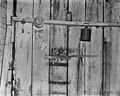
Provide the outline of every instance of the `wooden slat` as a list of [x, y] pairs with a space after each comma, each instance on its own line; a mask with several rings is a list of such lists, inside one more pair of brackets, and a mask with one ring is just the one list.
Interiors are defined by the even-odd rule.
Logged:
[[[105, 87], [106, 95], [109, 95], [109, 92], [111, 96], [115, 94], [116, 95], [120, 95], [119, 91], [120, 89], [120, 73], [119, 75], [120, 71], [120, 32], [119, 34], [120, 30], [119, 28], [110, 28], [109, 30], [109, 28], [105, 30], [105, 38], [106, 42], [104, 43], [106, 43], [105, 50], [106, 51], [105, 54], [105, 67], [104, 67], [106, 71], [105, 76], [106, 81], [105, 82]], [[106, 15], [106, 21], [110, 21], [113, 22], [113, 21], [117, 22], [120, 15], [120, 2], [118, 1], [116, 2], [115, 0], [111, 0], [107, 5], [106, 3], [107, 8], [106, 9], [107, 14]], [[112, 9], [111, 7], [112, 5]]]
[[56, 66], [67, 67], [69, 65], [66, 63], [51, 63], [48, 65], [52, 66]]
[[92, 57], [90, 58], [94, 57], [98, 57], [98, 55], [76, 55], [64, 56], [51, 55], [45, 55], [45, 57], [44, 55], [45, 59], [63, 59], [63, 60], [67, 59], [71, 59], [72, 57], [76, 58], [75, 57], [77, 58], [84, 57], [90, 57], [88, 58]]
[[[85, 93], [83, 94], [87, 95], [91, 95], [90, 96], [94, 95], [97, 96], [95, 95], [101, 96], [99, 95], [103, 93], [102, 92], [101, 90], [103, 89], [101, 85], [102, 83], [102, 66], [103, 62], [102, 61], [102, 55], [100, 54], [104, 54], [102, 52], [103, 48], [102, 50], [103, 39], [102, 41], [103, 37], [103, 30], [104, 29], [100, 28], [93, 27], [92, 30], [91, 43], [86, 43], [84, 47], [84, 54], [98, 54], [98, 57], [96, 58], [83, 58], [84, 60], [84, 84], [85, 88], [84, 89]], [[103, 6], [103, 0], [86, 0], [86, 22], [103, 22], [103, 15], [104, 17], [103, 9], [104, 11]]]
[[61, 59], [66, 60], [71, 58], [72, 57], [66, 56], [59, 56], [55, 55], [57, 56], [53, 55], [45, 55], [45, 57], [44, 55], [45, 59]]
[[[58, 49], [62, 47], [64, 49], [66, 49], [66, 44], [67, 46], [66, 41], [67, 43], [66, 38], [67, 38], [66, 33], [66, 26], [60, 26], [52, 25], [50, 26], [51, 30], [50, 28], [51, 38], [50, 36], [51, 40], [49, 41], [50, 43], [50, 50], [51, 52], [52, 48], [54, 48]], [[54, 20], [61, 20], [65, 21], [66, 17], [67, 9], [68, 4], [67, 6], [67, 0], [50, 0], [52, 1], [51, 4], [51, 19]], [[67, 80], [67, 76], [68, 76], [67, 72], [67, 68], [65, 67], [55, 66], [57, 67], [50, 67], [50, 72], [48, 72], [53, 74], [50, 74], [50, 80], [52, 79], [54, 81], [60, 81], [62, 82], [62, 80], [65, 81]], [[53, 91], [64, 92], [66, 93], [66, 96], [68, 96], [67, 94], [68, 92], [67, 87], [68, 89], [67, 85], [67, 83], [65, 87], [63, 84], [62, 85], [58, 84], [60, 85], [56, 84], [57, 85], [53, 84], [50, 84], [50, 86], [49, 93], [50, 93], [51, 89]], [[64, 60], [65, 64], [66, 62], [67, 64], [67, 58], [65, 58], [66, 60]], [[51, 94], [49, 94], [49, 95], [54, 96]], [[49, 53], [52, 54], [52, 52]], [[57, 88], [59, 89], [56, 89]]]
[[53, 91], [54, 92], [50, 92], [50, 94], [54, 94], [57, 95], [55, 94], [61, 95], [65, 95], [66, 93], [65, 92], [61, 92]]
[[69, 82], [65, 82], [53, 81], [48, 82], [51, 84], [63, 84], [64, 85], [65, 84], [69, 84]]
[[[50, 29], [49, 31], [49, 26], [45, 25], [41, 28], [38, 28], [34, 27], [34, 45], [33, 43], [34, 47], [34, 54], [33, 58], [34, 56], [33, 62], [34, 60], [33, 69], [33, 93], [38, 93], [40, 95], [44, 96], [48, 96], [48, 87], [49, 89], [48, 82], [48, 66], [46, 66], [46, 62], [47, 64], [48, 60], [44, 59], [44, 54], [49, 54], [49, 33]], [[45, 18], [45, 19], [49, 19], [50, 9], [50, 0], [34, 0], [35, 3], [34, 4], [34, 17], [39, 16], [41, 16]], [[33, 95], [36, 96], [36, 94]], [[29, 0], [32, 1], [33, 1], [33, 0]]]
[[5, 47], [6, 40], [7, 26], [6, 27], [7, 19], [7, 5], [6, 0], [1, 0], [0, 3], [1, 7], [0, 5], [0, 22], [1, 20], [0, 25], [0, 44], [3, 44], [5, 46], [0, 46], [0, 87], [1, 85], [3, 74], [3, 72], [4, 68], [3, 70], [4, 62], [3, 63], [4, 59]]
[[[18, 94], [23, 95], [27, 95], [32, 93], [31, 90], [32, 89], [31, 82], [31, 58], [32, 60], [31, 56], [32, 48], [31, 44], [32, 42], [31, 36], [32, 36], [31, 32], [32, 28], [32, 24], [30, 24], [22, 25], [22, 24], [18, 22], [16, 25], [19, 25], [16, 28], [16, 41], [15, 39], [16, 47], [15, 51], [16, 55], [15, 53], [16, 56], [15, 61], [17, 62], [16, 69], [16, 80], [19, 80], [19, 82], [17, 82], [18, 85], [16, 89], [18, 90]], [[28, 2], [21, 2], [21, 0], [17, 0], [17, 13], [16, 13], [18, 17], [24, 18], [26, 16], [32, 16], [32, 3]], [[21, 87], [22, 91], [20, 89]], [[12, 1], [11, 3], [13, 3]], [[23, 11], [20, 11], [21, 10]]]

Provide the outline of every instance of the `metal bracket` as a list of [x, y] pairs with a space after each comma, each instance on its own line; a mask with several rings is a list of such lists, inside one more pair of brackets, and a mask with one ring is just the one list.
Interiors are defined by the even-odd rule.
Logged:
[[14, 16], [11, 16], [10, 19], [10, 24], [7, 24], [7, 26], [12, 26], [12, 17]]
[[21, 24], [29, 23], [33, 23], [35, 27], [40, 28], [44, 25], [44, 18], [39, 16], [38, 16], [34, 18], [25, 18], [13, 17], [12, 16], [11, 21], [17, 22], [21, 22]]

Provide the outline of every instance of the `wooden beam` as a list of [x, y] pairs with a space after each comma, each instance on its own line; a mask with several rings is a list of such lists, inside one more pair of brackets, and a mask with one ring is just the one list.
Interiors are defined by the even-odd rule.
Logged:
[[67, 59], [71, 59], [73, 57], [78, 57], [76, 58], [85, 57], [98, 57], [98, 55], [79, 55], [81, 56], [77, 55], [73, 55], [67, 56], [63, 56], [51, 55], [45, 55], [45, 57], [44, 55], [45, 59], [65, 59], [63, 60]]
[[97, 27], [120, 27], [120, 23], [116, 22], [112, 23], [108, 23], [98, 22], [85, 22], [71, 21], [65, 21], [51, 20], [45, 20], [45, 24], [51, 25], [49, 24], [55, 25], [68, 26], [84, 26]]
[[[84, 26], [97, 27], [120, 27], [120, 23], [118, 22], [113, 22], [109, 23], [105, 22], [85, 22], [71, 21], [67, 21], [53, 20], [46, 20], [45, 19], [44, 24], [52, 25], [56, 25], [67, 26]], [[12, 17], [12, 21], [19, 22], [20, 22], [24, 20], [26, 24], [27, 23], [33, 23], [34, 21], [34, 19], [29, 17], [30, 18], [24, 18], [24, 19], [17, 17]]]
[[71, 57], [67, 56], [62, 56], [50, 55], [45, 55], [44, 58], [47, 59], [62, 59], [66, 60], [67, 59], [71, 59]]

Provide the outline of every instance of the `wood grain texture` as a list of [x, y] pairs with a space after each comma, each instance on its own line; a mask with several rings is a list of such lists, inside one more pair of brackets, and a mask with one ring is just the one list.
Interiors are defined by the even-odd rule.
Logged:
[[[51, 35], [51, 38], [50, 36], [51, 40], [48, 42], [52, 42], [50, 43], [51, 47], [50, 45], [50, 51], [52, 48], [56, 48], [57, 49], [61, 47], [66, 50], [67, 46], [67, 40], [66, 42], [67, 38], [66, 40], [67, 36], [66, 27], [64, 26], [51, 26], [51, 31], [50, 29], [51, 33], [50, 31]], [[51, 11], [50, 9], [51, 13], [50, 13], [51, 15], [51, 19], [56, 20], [66, 20], [67, 6], [67, 0], [52, 0], [51, 3]], [[67, 76], [67, 71], [66, 67], [59, 67], [51, 66], [50, 69], [50, 74], [49, 72], [50, 76], [49, 74], [50, 81], [56, 81], [61, 82], [59, 81], [63, 82], [66, 82]], [[50, 92], [53, 92], [51, 93], [55, 92], [60, 93], [67, 94], [66, 86], [68, 85], [64, 85], [56, 84], [57, 85], [50, 84], [49, 89], [50, 87]], [[68, 61], [64, 60], [62, 61], [66, 63]], [[52, 52], [49, 54], [53, 54]], [[60, 94], [57, 96], [61, 96]], [[53, 96], [53, 94], [50, 95]]]
[[[0, 95], [3, 96], [5, 95], [5, 90], [7, 93], [7, 88], [9, 89], [10, 86], [8, 85], [9, 86], [5, 86], [7, 85], [7, 81], [6, 77], [7, 79], [7, 74], [8, 70], [6, 69], [8, 69], [8, 65], [10, 53], [9, 50], [10, 52], [10, 43], [9, 45], [10, 41], [9, 43], [10, 38], [6, 38], [10, 35], [8, 34], [7, 33], [7, 25], [6, 27], [7, 21], [7, 14], [8, 16], [7, 10], [8, 6], [7, 8], [7, 0], [0, 0], [0, 6], [1, 4], [0, 9], [0, 74], [1, 74], [0, 76], [1, 80], [0, 91]], [[9, 90], [8, 94], [10, 92]]]
[[[119, 33], [120, 29], [118, 28], [113, 28], [115, 27], [111, 28], [110, 27], [109, 31], [105, 31], [107, 32], [107, 36], [106, 34], [108, 44], [106, 44], [110, 46], [108, 46], [108, 50], [109, 50], [112, 52], [107, 55], [113, 59], [107, 58], [106, 61], [110, 60], [109, 61], [108, 63], [107, 61], [108, 66], [107, 64], [108, 67], [107, 74], [109, 76], [110, 80], [111, 81], [107, 82], [107, 87], [107, 91], [108, 89], [111, 91], [109, 92], [111, 96], [113, 95], [117, 96], [120, 95], [119, 90], [120, 90], [119, 83], [120, 77], [119, 79], [119, 74], [118, 74], [120, 69], [119, 64], [119, 47], [120, 49], [119, 44], [119, 38], [120, 34]], [[119, 21], [120, 11], [119, 6], [120, 4], [118, 0], [110, 0], [112, 1], [107, 4], [110, 11], [110, 13], [108, 10], [109, 15], [108, 13], [109, 21], [113, 22], [115, 21]], [[108, 82], [109, 83], [109, 86], [108, 86]], [[109, 87], [111, 87], [109, 88], [108, 88]]]
[[[80, 61], [82, 60], [81, 57], [78, 61], [78, 58], [72, 58], [69, 62], [70, 66], [69, 67], [69, 78], [71, 79], [70, 90], [71, 96], [74, 95], [83, 95], [84, 93], [84, 69], [83, 69], [84, 67], [82, 62]], [[85, 11], [85, 6], [84, 8], [85, 1], [83, 0], [81, 1], [77, 0], [75, 1], [71, 0], [69, 1], [70, 3], [70, 10], [72, 13], [72, 20], [75, 21], [85, 21], [85, 17], [84, 19], [85, 13], [84, 15]], [[80, 29], [82, 28], [78, 27], [75, 26], [75, 27], [70, 28], [69, 47], [69, 48], [73, 50], [74, 51], [69, 54], [73, 55], [79, 55], [80, 46], [79, 45]]]
[[1, 83], [3, 68], [3, 63], [4, 57], [4, 53], [5, 49], [4, 51], [5, 45], [6, 36], [7, 30], [6, 31], [7, 27], [6, 25], [7, 21], [7, 1], [5, 0], [1, 0], [0, 3], [1, 7], [0, 5], [0, 83]]
[[[85, 77], [85, 90], [86, 94], [93, 95], [97, 95], [99, 96], [101, 92], [102, 75], [101, 72], [102, 74], [102, 68], [101, 70], [102, 66], [102, 32], [103, 32], [101, 27], [97, 28], [95, 27], [90, 28], [92, 29], [92, 34], [91, 39], [92, 37], [91, 43], [86, 44], [86, 54], [96, 54], [99, 56], [96, 58], [88, 58], [84, 59], [86, 60]], [[93, 22], [91, 21], [98, 22], [102, 22], [103, 20], [103, 1], [101, 0], [87, 0], [86, 3], [87, 3], [86, 6], [86, 21]]]
[[[49, 60], [44, 58], [45, 53], [46, 54], [49, 54], [49, 27], [50, 26], [46, 25], [41, 28], [38, 28], [34, 27], [34, 57], [33, 61], [34, 59], [33, 70], [33, 92], [34, 96], [40, 96], [38, 95], [44, 96], [48, 96], [48, 66], [46, 66], [46, 62], [47, 64]], [[40, 16], [44, 17], [44, 18], [49, 20], [50, 8], [50, 4], [49, 0], [35, 0], [34, 16], [37, 17], [35, 16]]]
[[[92, 35], [91, 37], [92, 39], [90, 43], [80, 42], [80, 53], [83, 54], [96, 54], [99, 56], [96, 58], [79, 58], [81, 59], [75, 62], [79, 62], [78, 63], [78, 66], [75, 68], [79, 70], [75, 73], [79, 75], [75, 80], [78, 79], [76, 87], [77, 87], [77, 92], [78, 96], [81, 95], [100, 95], [101, 87], [101, 82], [102, 78], [101, 74], [102, 72], [101, 68], [102, 64], [101, 60], [102, 44], [102, 30], [103, 29], [99, 28], [92, 27]], [[102, 5], [102, 1], [98, 0], [86, 0], [86, 4], [85, 5], [85, 0], [81, 1], [77, 0], [78, 1], [73, 1], [71, 0], [71, 7], [73, 14], [73, 20], [79, 21], [83, 21], [84, 23], [85, 19], [87, 22], [102, 22]], [[80, 29], [84, 27], [75, 27], [71, 30], [75, 30], [76, 34], [76, 37], [73, 39], [72, 37], [71, 40], [73, 42], [79, 42], [80, 30]], [[70, 47], [73, 46], [78, 46], [78, 43], [73, 43], [72, 43]], [[75, 34], [71, 32], [72, 36], [75, 36]], [[74, 66], [77, 65], [74, 61]], [[74, 45], [72, 44], [76, 44]], [[78, 67], [80, 68], [77, 68]]]
[[[31, 59], [32, 45], [31, 47], [32, 43], [32, 37], [31, 39], [32, 30], [32, 24], [26, 24], [22, 25], [21, 23], [17, 23], [16, 26], [17, 30], [16, 31], [16, 80], [17, 78], [19, 82], [17, 86], [18, 88], [17, 87], [18, 93], [19, 95], [23, 95], [30, 96], [31, 92]], [[32, 17], [32, 3], [28, 2], [27, 3], [25, 2], [21, 2], [21, 0], [18, 0], [17, 3], [17, 11], [16, 15], [20, 17], [30, 17], [28, 16]]]
[[[102, 80], [102, 63], [106, 64], [105, 65], [104, 70], [104, 96], [120, 96], [120, 78], [119, 74], [120, 70], [120, 66], [119, 61], [120, 57], [119, 48], [120, 50], [119, 42], [120, 32], [119, 34], [120, 28], [104, 28], [104, 38], [102, 37], [103, 33], [103, 29], [100, 27], [91, 27], [92, 31], [92, 39], [90, 43], [80, 42], [79, 41], [81, 29], [82, 27], [71, 27], [69, 34], [69, 55], [90, 54], [94, 55], [98, 55], [98, 57], [86, 58], [72, 58], [69, 62], [69, 96], [101, 96]], [[48, 80], [48, 66], [46, 66], [49, 61], [44, 59], [44, 55], [49, 53], [49, 48], [60, 48], [61, 46], [66, 49], [66, 26], [53, 26], [45, 25], [41, 28], [34, 27], [34, 48], [33, 63], [34, 61], [33, 68], [33, 96], [37, 96], [41, 95], [44, 96], [48, 96], [49, 89]], [[30, 96], [31, 82], [31, 44], [32, 40], [31, 35], [32, 25], [27, 23], [23, 26], [20, 22], [17, 23], [16, 38], [16, 59], [15, 64], [16, 72], [17, 88], [19, 96]], [[115, 22], [119, 21], [120, 11], [120, 0], [104, 0], [104, 7], [103, 4], [103, 0], [73, 0], [69, 0], [69, 9], [72, 13], [72, 20], [74, 21], [101, 22], [105, 21], [106, 22]], [[10, 84], [6, 83], [10, 76], [9, 71], [7, 79], [7, 73], [8, 65], [11, 60], [11, 35], [12, 27], [9, 26], [8, 29], [6, 45], [5, 52], [5, 56], [3, 70], [3, 76], [1, 85], [0, 90], [0, 96], [10, 96]], [[52, 0], [51, 8], [52, 19], [57, 20], [65, 20], [66, 16], [67, 8], [67, 0]], [[35, 0], [34, 7], [35, 7], [34, 12], [34, 16], [42, 16], [49, 21], [50, 17], [50, 0]], [[17, 7], [17, 17], [32, 17], [32, 0], [30, 2], [26, 0], [18, 0]], [[52, 69], [51, 74], [54, 74], [54, 76], [52, 75], [52, 80], [58, 80], [63, 81], [66, 77], [64, 73], [67, 71], [63, 68], [57, 67]], [[7, 22], [9, 25], [10, 21], [10, 17], [12, 14], [12, 2], [8, 2], [7, 9]], [[61, 86], [53, 86], [52, 88], [63, 92], [65, 91], [65, 87]], [[2, 32], [6, 31], [4, 29], [0, 29], [0, 38], [0, 42], [3, 43], [4, 35]], [[5, 10], [0, 7], [0, 17], [6, 16], [4, 12]], [[102, 54], [103, 38], [104, 40], [104, 62], [102, 62]], [[0, 53], [2, 55], [3, 47], [0, 47]], [[51, 33], [51, 41], [49, 41], [49, 33]], [[51, 42], [51, 46], [49, 46], [49, 42]], [[0, 25], [4, 28], [6, 26]], [[3, 56], [0, 54], [0, 58]], [[103, 13], [104, 10], [104, 15]], [[86, 5], [85, 2], [86, 1]]]

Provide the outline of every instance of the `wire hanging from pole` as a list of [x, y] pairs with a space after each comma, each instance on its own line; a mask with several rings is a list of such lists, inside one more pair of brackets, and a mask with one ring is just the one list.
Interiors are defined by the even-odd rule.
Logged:
[[[51, 35], [52, 25], [50, 25], [50, 27], [49, 31], [50, 29], [49, 34], [49, 55], [51, 55]], [[51, 21], [52, 17], [52, 0], [50, 0], [50, 18], [49, 18]], [[49, 58], [49, 62], [48, 73], [48, 77], [49, 75], [48, 80], [48, 84], [50, 81], [50, 60]], [[50, 85], [47, 87], [49, 88], [48, 92], [48, 96], [50, 96]]]
[[[68, 57], [69, 53], [69, 26], [67, 26], [67, 44], [66, 48], [67, 46], [66, 50], [66, 54]], [[67, 58], [67, 72], [66, 76], [67, 78], [67, 82], [69, 82], [69, 74], [68, 76], [69, 72], [69, 68], [68, 70], [69, 62], [69, 60]], [[67, 0], [67, 14], [69, 13], [69, 0]], [[67, 83], [66, 90], [66, 96], [68, 96], [68, 92], [69, 88], [68, 90], [68, 85]], [[66, 15], [66, 16], [67, 16], [67, 15]]]
[[[102, 43], [103, 41], [102, 50], [102, 84], [101, 88], [102, 86], [101, 92], [102, 90], [101, 94], [102, 92], [102, 96], [104, 96], [104, 90], [105, 92], [104, 88], [104, 84], [105, 74], [105, 68], [104, 70], [105, 66], [105, 63], [104, 65], [105, 61], [105, 54], [104, 50], [105, 52], [104, 47], [104, 27], [102, 27], [103, 32], [102, 35]], [[105, 7], [104, 4], [105, 4], [104, 0], [103, 1], [103, 23], [104, 21], [104, 10], [105, 12], [104, 7]]]
[[[85, 86], [86, 82], [85, 81], [86, 77], [85, 79], [86, 73], [85, 74], [86, 69], [85, 71], [86, 67], [85, 64], [86, 66], [85, 62], [86, 64], [85, 60], [87, 59], [83, 58], [84, 59], [83, 63], [84, 61], [84, 96], [85, 96], [86, 88], [85, 90]], [[86, 6], [87, 8], [87, 1], [85, 0], [85, 22], [87, 21], [86, 14], [87, 10]], [[83, 50], [85, 51], [83, 52], [85, 56], [86, 54], [86, 41], [83, 46], [84, 46], [84, 49]]]
[[[33, 42], [33, 36], [34, 28], [33, 30], [34, 26], [32, 22], [32, 35], [31, 33], [32, 37], [32, 43], [31, 41], [32, 45], [31, 60], [31, 96], [33, 96], [33, 56], [34, 58], [33, 54], [34, 56], [33, 51], [34, 51]], [[33, 5], [32, 8], [33, 6], [32, 11], [32, 18], [34, 18], [34, 0], [33, 1]]]

